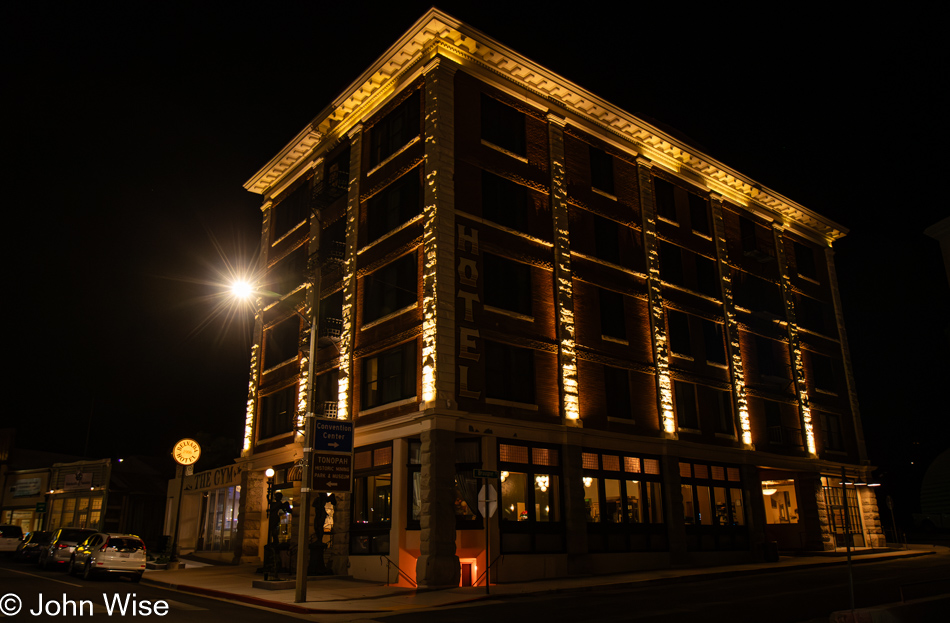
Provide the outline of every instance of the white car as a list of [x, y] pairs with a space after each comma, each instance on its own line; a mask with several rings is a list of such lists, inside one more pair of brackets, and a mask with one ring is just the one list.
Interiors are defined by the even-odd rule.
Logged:
[[84, 579], [91, 580], [95, 575], [108, 573], [126, 575], [134, 582], [139, 582], [146, 567], [146, 548], [144, 543], [137, 535], [121, 534], [95, 533], [77, 545], [69, 564], [69, 574], [75, 574], [81, 572]]
[[23, 532], [20, 526], [16, 525], [0, 525], [0, 552], [10, 554], [16, 551], [23, 537]]

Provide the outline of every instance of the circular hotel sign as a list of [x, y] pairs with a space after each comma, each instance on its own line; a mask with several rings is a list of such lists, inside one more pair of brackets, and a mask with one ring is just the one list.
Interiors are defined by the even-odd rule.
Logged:
[[195, 441], [186, 437], [176, 443], [173, 450], [172, 455], [176, 462], [182, 465], [186, 466], [194, 464], [199, 458], [201, 451], [199, 444]]

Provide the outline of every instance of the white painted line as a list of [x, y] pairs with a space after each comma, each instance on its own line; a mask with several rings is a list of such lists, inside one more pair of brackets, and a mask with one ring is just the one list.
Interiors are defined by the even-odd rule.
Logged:
[[83, 585], [67, 582], [61, 580], [57, 580], [44, 575], [39, 575], [16, 570], [7, 568], [6, 567], [5, 571], [7, 571], [41, 579], [68, 585], [69, 586], [78, 587], [82, 587]]

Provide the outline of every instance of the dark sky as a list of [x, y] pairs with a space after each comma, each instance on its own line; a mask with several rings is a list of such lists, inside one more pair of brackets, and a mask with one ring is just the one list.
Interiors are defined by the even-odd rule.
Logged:
[[[123, 3], [7, 3], [0, 14], [3, 52], [4, 156], [7, 181], [6, 252], [14, 277], [7, 299], [13, 373], [7, 375], [4, 425], [17, 425], [20, 445], [81, 453], [92, 414], [91, 454], [99, 456], [143, 450], [162, 454], [180, 436], [224, 436], [237, 447], [242, 433], [250, 341], [249, 315], [220, 311], [222, 274], [255, 256], [260, 230], [260, 199], [241, 186], [431, 6], [425, 2], [394, 2], [386, 7], [364, 2], [165, 2]], [[945, 16], [905, 7], [873, 16], [819, 8], [690, 8], [688, 4], [561, 10], [548, 3], [443, 2], [440, 8], [620, 107], [677, 130], [715, 158], [852, 230], [836, 247], [839, 276], [872, 461], [893, 470], [908, 463], [913, 440], [931, 457], [950, 437], [944, 391], [948, 383], [950, 294], [936, 243], [921, 231], [947, 214], [945, 156], [937, 151], [947, 136]]]

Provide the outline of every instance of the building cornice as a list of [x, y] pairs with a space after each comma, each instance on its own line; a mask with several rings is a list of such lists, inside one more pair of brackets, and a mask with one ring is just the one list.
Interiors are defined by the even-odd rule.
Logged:
[[633, 152], [691, 179], [700, 179], [712, 191], [739, 206], [771, 213], [788, 228], [812, 230], [829, 244], [847, 233], [845, 228], [766, 187], [562, 77], [533, 62], [481, 32], [434, 8], [420, 19], [367, 70], [244, 186], [248, 191], [264, 194], [282, 178], [315, 154], [322, 140], [346, 131], [364, 118], [394, 91], [406, 73], [440, 55], [467, 67], [475, 68], [516, 85], [518, 91], [568, 114], [568, 123], [596, 126], [617, 138]]

